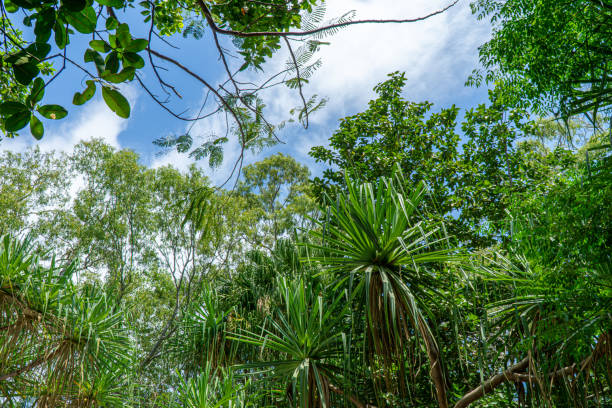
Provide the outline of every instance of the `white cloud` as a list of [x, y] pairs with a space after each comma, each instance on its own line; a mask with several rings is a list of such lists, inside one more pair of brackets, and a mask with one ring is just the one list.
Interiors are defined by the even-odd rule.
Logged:
[[[322, 47], [318, 55], [322, 59], [323, 65], [312, 78], [305, 89], [306, 93], [329, 97], [329, 103], [325, 110], [312, 116], [313, 123], [325, 124], [336, 118], [362, 110], [373, 95], [372, 87], [385, 79], [387, 74], [394, 71], [405, 71], [407, 78], [407, 97], [414, 100], [437, 99], [442, 95], [470, 93], [463, 86], [469, 72], [477, 65], [477, 47], [485, 41], [490, 33], [487, 22], [479, 22], [472, 16], [467, 2], [461, 2], [444, 13], [416, 23], [398, 24], [370, 24], [350, 26], [327, 39], [332, 44]], [[422, 16], [446, 6], [450, 0], [416, 0], [408, 1], [386, 0], [369, 1], [357, 0], [339, 0], [327, 3], [327, 16], [338, 16], [349, 10], [356, 10], [356, 19], [371, 19], [408, 18]], [[299, 104], [299, 94], [284, 87], [276, 87], [269, 91], [266, 99], [269, 103], [270, 113], [275, 118], [285, 117], [290, 108]], [[266, 71], [275, 72], [283, 68], [288, 56], [286, 52], [268, 63]]]
[[[325, 45], [317, 55], [323, 63], [305, 88], [306, 98], [314, 94], [329, 98], [328, 106], [310, 117], [310, 129], [304, 130], [297, 126], [290, 126], [282, 133], [287, 143], [271, 150], [287, 152], [306, 164], [316, 173], [318, 167], [308, 155], [311, 147], [325, 144], [337, 126], [337, 119], [364, 110], [374, 95], [373, 86], [387, 78], [387, 74], [397, 70], [406, 72], [406, 98], [416, 101], [428, 100], [450, 104], [472, 99], [478, 91], [464, 87], [465, 80], [478, 61], [477, 48], [490, 36], [490, 28], [487, 22], [479, 22], [471, 13], [468, 0], [463, 0], [446, 12], [417, 23], [397, 24], [370, 24], [350, 26], [325, 39], [331, 45]], [[394, 19], [420, 17], [448, 5], [451, 0], [328, 0], [326, 18], [337, 17], [351, 10], [356, 10], [356, 19]], [[298, 92], [279, 85], [261, 93], [267, 107], [266, 115], [272, 124], [286, 119], [291, 108], [299, 106], [301, 101]], [[214, 172], [207, 171], [215, 184], [226, 180], [241, 150], [235, 137], [231, 137], [225, 148], [224, 164]], [[289, 59], [288, 51], [283, 49], [265, 65], [264, 71], [267, 76], [281, 71]], [[170, 164], [185, 170], [192, 161], [184, 155], [173, 152], [155, 161], [153, 165]], [[196, 125], [193, 134], [224, 131], [225, 122], [206, 120]], [[241, 79], [260, 83], [263, 77], [260, 73], [247, 72]], [[245, 164], [261, 159], [272, 151], [267, 151], [260, 155], [247, 157]]]

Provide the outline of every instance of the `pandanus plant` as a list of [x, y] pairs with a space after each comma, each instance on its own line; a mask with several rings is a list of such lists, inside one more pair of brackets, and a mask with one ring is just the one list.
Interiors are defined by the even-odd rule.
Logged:
[[120, 313], [114, 312], [106, 298], [95, 290], [83, 290], [74, 285], [72, 278], [75, 268], [73, 264], [59, 266], [52, 260], [42, 261], [28, 240], [19, 241], [5, 236], [0, 243], [0, 400], [13, 403], [23, 403], [27, 406], [71, 406], [78, 407], [123, 405], [123, 400], [118, 397], [120, 374], [128, 361], [129, 342]]
[[388, 378], [392, 366], [402, 365], [405, 349], [416, 334], [424, 346], [429, 362], [431, 379], [435, 387], [439, 407], [447, 407], [446, 385], [440, 352], [430, 325], [431, 321], [428, 317], [428, 304], [440, 288], [440, 280], [436, 278], [435, 267], [458, 259], [455, 250], [449, 246], [442, 224], [427, 219], [418, 212], [419, 203], [423, 200], [426, 189], [423, 184], [417, 184], [408, 193], [404, 188], [406, 181], [398, 170], [393, 178], [381, 178], [376, 185], [346, 178], [347, 190], [326, 208], [321, 210], [329, 216], [318, 221], [318, 228], [312, 232], [320, 244], [312, 246], [325, 254], [315, 259], [337, 280], [336, 286], [348, 289], [358, 308], [365, 311], [369, 356], [371, 361], [382, 361]]
[[276, 360], [247, 363], [235, 368], [251, 375], [265, 374], [271, 379], [283, 384], [285, 395], [291, 406], [306, 408], [331, 408], [331, 392], [342, 393], [338, 386], [343, 369], [335, 363], [343, 360], [346, 349], [346, 337], [339, 329], [339, 323], [346, 315], [345, 295], [341, 293], [328, 304], [318, 292], [323, 288], [317, 288], [312, 282], [302, 279], [290, 281], [285, 278], [279, 278], [277, 289], [282, 299], [282, 305], [267, 321], [267, 326], [262, 327], [260, 333], [243, 331], [231, 337], [238, 341], [255, 345], [279, 356]]

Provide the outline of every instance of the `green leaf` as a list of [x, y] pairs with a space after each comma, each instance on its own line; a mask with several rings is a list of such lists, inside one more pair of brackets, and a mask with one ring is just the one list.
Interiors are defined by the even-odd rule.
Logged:
[[112, 51], [106, 58], [105, 63], [105, 70], [106, 70], [112, 73], [117, 73], [119, 69], [119, 63], [118, 54], [116, 51]]
[[43, 59], [47, 56], [51, 49], [51, 45], [47, 43], [41, 42], [35, 42], [27, 47], [25, 50], [27, 54], [29, 54], [35, 57], [39, 60]]
[[103, 86], [102, 91], [103, 98], [105, 101], [108, 107], [120, 117], [125, 118], [129, 118], [130, 114], [130, 107], [129, 103], [125, 97], [120, 93], [116, 90]]
[[0, 103], [0, 115], [5, 116], [9, 116], [14, 114], [20, 112], [28, 111], [28, 108], [24, 104], [20, 102], [9, 101], [7, 102]]
[[129, 45], [125, 47], [125, 51], [129, 52], [133, 52], [136, 53], [146, 49], [148, 45], [148, 41], [144, 39], [136, 39], [131, 41]]
[[59, 105], [45, 105], [38, 108], [37, 110], [44, 118], [56, 120], [64, 118], [68, 113], [65, 108]]
[[96, 51], [89, 49], [87, 49], [84, 55], [84, 61], [87, 62], [94, 62], [98, 71], [98, 72], [102, 72], [104, 69], [104, 60], [100, 54]]
[[34, 33], [36, 37], [36, 42], [42, 43], [46, 43], [50, 37], [52, 29], [55, 23], [56, 17], [54, 8], [47, 8], [38, 13], [35, 26]]
[[30, 94], [26, 100], [29, 104], [33, 106], [43, 98], [44, 94], [44, 88], [45, 84], [43, 78], [37, 77], [34, 81]]
[[108, 38], [109, 43], [113, 49], [115, 49], [119, 48], [119, 45], [117, 39], [117, 37], [118, 36], [110, 34]]
[[119, 23], [118, 23], [117, 19], [111, 16], [112, 17], [108, 17], [105, 24], [107, 30], [113, 30], [117, 28]]
[[38, 75], [40, 71], [36, 64], [32, 63], [24, 63], [22, 64], [17, 64], [13, 65], [13, 69], [15, 76], [16, 80], [23, 85], [29, 85], [33, 79]]
[[38, 140], [39, 140], [43, 137], [44, 131], [44, 127], [41, 121], [33, 114], [32, 113], [30, 120], [30, 130], [33, 136], [34, 137]]
[[143, 58], [139, 55], [135, 53], [127, 52], [123, 54], [123, 61], [124, 65], [128, 65], [138, 69], [143, 68], [145, 64]]
[[85, 90], [81, 93], [78, 92], [74, 94], [73, 101], [73, 105], [82, 105], [92, 98], [94, 96], [96, 89], [95, 83], [92, 79], [85, 82], [87, 86]]
[[21, 7], [27, 9], [32, 9], [39, 5], [39, 2], [32, 1], [26, 0], [12, 0], [13, 3], [19, 7]]
[[126, 67], [119, 73], [113, 73], [107, 72], [102, 74], [102, 78], [110, 82], [115, 83], [120, 83], [125, 82], [129, 80], [133, 80], [135, 72], [135, 69], [132, 67]]
[[54, 27], [54, 37], [56, 45], [61, 49], [65, 48], [68, 42], [68, 37], [65, 26], [60, 20], [56, 20]]
[[87, 4], [86, 0], [63, 0], [62, 2], [62, 6], [66, 8], [68, 10], [72, 12], [79, 12], [83, 10], [86, 6]]
[[89, 45], [93, 50], [104, 53], [110, 52], [111, 48], [105, 41], [101, 40], [92, 40], [89, 43]]
[[115, 8], [122, 8], [126, 5], [125, 4], [123, 0], [96, 0], [99, 4], [110, 7]]
[[16, 4], [9, 0], [5, 0], [4, 4], [5, 8], [8, 13], [14, 13], [18, 11], [19, 10], [19, 6], [16, 5]]
[[25, 111], [19, 112], [7, 118], [5, 122], [5, 130], [9, 132], [14, 132], [19, 130], [23, 128], [27, 125], [30, 120], [31, 115], [29, 111]]
[[126, 47], [130, 44], [131, 40], [131, 36], [129, 31], [129, 27], [127, 24], [123, 23], [118, 26], [118, 27], [116, 31], [119, 44], [122, 48]]
[[88, 34], [94, 32], [96, 28], [97, 24], [97, 17], [94, 9], [90, 6], [77, 13], [71, 12], [66, 12], [66, 21], [78, 31], [84, 34]]

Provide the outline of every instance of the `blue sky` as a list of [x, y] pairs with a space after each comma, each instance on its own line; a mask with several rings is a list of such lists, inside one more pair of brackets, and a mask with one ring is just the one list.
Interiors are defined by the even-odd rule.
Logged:
[[[455, 7], [443, 14], [421, 22], [402, 25], [363, 25], [349, 27], [326, 39], [331, 44], [321, 48], [319, 55], [323, 63], [305, 90], [306, 96], [316, 94], [330, 99], [327, 106], [312, 116], [307, 131], [298, 125], [287, 126], [278, 134], [285, 143], [246, 157], [247, 164], [279, 151], [292, 155], [309, 166], [314, 175], [322, 170], [307, 155], [311, 147], [326, 144], [341, 118], [364, 110], [374, 94], [372, 88], [392, 71], [405, 71], [408, 79], [405, 94], [406, 99], [417, 101], [432, 101], [435, 109], [454, 104], [464, 109], [486, 101], [486, 89], [466, 88], [463, 83], [478, 63], [477, 47], [487, 40], [490, 34], [490, 27], [470, 14], [469, 1], [462, 0]], [[164, 111], [136, 84], [129, 84], [122, 89], [132, 104], [132, 116], [125, 121], [107, 109], [99, 94], [83, 107], [71, 106], [72, 95], [87, 79], [78, 70], [68, 69], [46, 92], [45, 103], [58, 103], [68, 107], [70, 114], [64, 120], [51, 123], [47, 120], [44, 140], [37, 143], [45, 150], [70, 151], [78, 141], [98, 137], [119, 148], [128, 148], [140, 153], [142, 163], [148, 166], [172, 165], [181, 169], [187, 168], [193, 160], [174, 151], [162, 156], [152, 141], [170, 134], [183, 134], [190, 124], [177, 120]], [[446, 5], [449, 0], [327, 0], [327, 18], [336, 17], [354, 9], [357, 19], [374, 18], [409, 18], [427, 14]], [[180, 37], [169, 40], [181, 49], [174, 49], [154, 39], [153, 47], [174, 57], [214, 84], [224, 80], [222, 66], [208, 36], [198, 41]], [[170, 103], [178, 110], [198, 111], [205, 92], [199, 84], [180, 72], [171, 69], [163, 74], [182, 93], [183, 99], [173, 98]], [[300, 104], [298, 93], [283, 86], [268, 90], [263, 96], [267, 106], [267, 117], [275, 124], [287, 118], [289, 109]], [[224, 163], [217, 170], [208, 169], [206, 162], [200, 163], [215, 183], [220, 183], [227, 177], [238, 155], [238, 144], [231, 140], [226, 146]], [[264, 66], [265, 73], [245, 72], [243, 79], [260, 81], [267, 75], [281, 70], [288, 60], [288, 52], [283, 49]], [[220, 117], [198, 121], [191, 133], [205, 138], [223, 133], [224, 124]], [[0, 141], [0, 149], [23, 150], [36, 141], [24, 131], [20, 138]], [[122, 16], [132, 25], [134, 37], [146, 37], [146, 26], [138, 22], [139, 15]], [[160, 97], [164, 95], [155, 85], [152, 72], [146, 70], [145, 79]], [[69, 53], [83, 50], [87, 39], [72, 44]], [[70, 55], [73, 59], [82, 61], [82, 55]], [[227, 38], [223, 46], [232, 48]]]

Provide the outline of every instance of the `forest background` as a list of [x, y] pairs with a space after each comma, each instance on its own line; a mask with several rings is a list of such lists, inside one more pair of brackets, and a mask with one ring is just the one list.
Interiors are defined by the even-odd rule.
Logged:
[[[0, 124], [4, 132], [0, 187], [0, 402], [5, 406], [185, 406], [418, 407], [603, 406], [611, 405], [612, 319], [610, 116], [611, 5], [603, 0], [563, 3], [481, 0], [471, 4], [471, 17], [462, 3], [450, 3], [413, 21], [361, 21], [352, 12], [328, 21], [319, 2], [158, 2], [17, 0], [2, 3], [3, 38]], [[376, 78], [372, 93], [364, 94], [359, 71], [352, 73], [332, 62], [340, 76], [324, 79], [328, 43], [366, 24], [407, 24], [424, 38], [418, 26], [440, 18], [448, 34], [454, 21], [468, 27], [478, 17], [494, 30], [478, 44], [479, 63], [464, 64], [473, 44], [440, 41], [449, 52], [434, 65], [380, 39], [392, 53], [405, 54], [420, 73], [425, 66], [438, 78], [469, 66], [460, 110], [449, 96], [424, 103], [431, 86], [416, 87], [414, 71], [398, 72], [383, 56], [372, 65], [392, 73]], [[161, 131], [148, 106], [139, 107], [141, 92], [148, 93], [156, 111], [188, 124], [178, 132]], [[370, 97], [323, 137], [331, 115], [340, 110], [334, 93], [356, 101]], [[154, 160], [119, 146], [115, 135], [127, 124], [128, 144], [162, 147], [163, 157]], [[219, 71], [193, 72], [201, 60], [217, 63]], [[77, 124], [53, 125], [78, 111], [86, 103]], [[308, 156], [318, 167], [303, 165], [288, 153]], [[187, 47], [178, 53], [164, 40], [165, 35]], [[83, 64], [66, 50], [84, 50]], [[179, 73], [200, 84], [196, 87], [177, 77]], [[81, 72], [84, 81], [76, 81], [70, 69]], [[279, 82], [269, 90], [267, 76]], [[207, 52], [190, 52], [195, 43]]]

